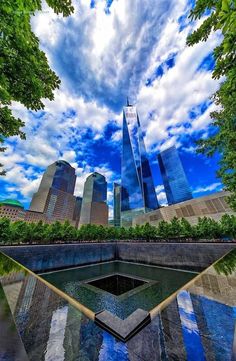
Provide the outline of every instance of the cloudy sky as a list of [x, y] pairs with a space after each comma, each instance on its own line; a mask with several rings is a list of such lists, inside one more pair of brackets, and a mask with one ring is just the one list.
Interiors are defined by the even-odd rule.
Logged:
[[219, 82], [211, 79], [211, 70], [214, 65], [212, 51], [219, 40], [220, 34], [213, 34], [208, 41], [192, 47], [186, 47], [186, 36], [201, 24], [189, 21], [188, 15], [194, 1], [188, 0], [74, 0], [75, 11], [73, 15], [67, 18], [56, 15], [45, 5], [42, 11], [32, 18], [32, 25], [51, 66], [61, 79], [61, 87], [55, 94], [55, 100], [51, 102], [44, 100], [45, 110], [36, 112], [28, 111], [18, 103], [13, 104], [14, 114], [24, 120], [25, 124], [26, 141], [13, 136], [7, 143], [7, 152], [0, 154], [0, 163], [4, 164], [8, 174], [0, 179], [0, 199], [16, 198], [28, 207], [33, 193], [37, 190], [42, 175], [46, 167], [58, 159], [64, 159], [76, 168], [77, 179], [75, 195], [82, 195], [84, 181], [91, 171], [99, 171], [107, 177], [109, 206], [112, 206], [112, 183], [120, 180], [122, 108], [128, 95], [137, 106], [153, 173], [154, 180], [159, 201], [165, 203], [165, 196], [157, 162], [157, 153], [171, 145], [175, 144], [179, 150], [194, 197], [204, 195], [221, 189], [222, 185], [215, 175], [219, 156], [209, 159], [196, 153], [195, 140], [206, 137], [211, 131], [209, 113], [215, 109], [209, 97], [219, 88]]

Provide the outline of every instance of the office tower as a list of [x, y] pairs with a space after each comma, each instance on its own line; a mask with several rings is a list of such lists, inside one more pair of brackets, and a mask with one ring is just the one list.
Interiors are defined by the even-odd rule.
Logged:
[[40, 212], [44, 212], [48, 195], [48, 193], [51, 188], [62, 191], [69, 194], [73, 195], [74, 191], [75, 183], [76, 179], [75, 170], [70, 164], [63, 160], [59, 160], [48, 166], [47, 169], [44, 173], [38, 190], [33, 196], [30, 206], [30, 210]]
[[132, 218], [136, 216], [140, 213], [145, 213], [151, 210], [157, 209], [159, 207], [154, 186], [150, 167], [145, 147], [139, 119], [135, 106], [133, 106], [128, 103], [126, 107], [124, 107], [123, 114], [123, 139], [122, 162], [121, 179], [122, 177], [121, 202], [121, 220], [122, 226], [128, 226], [132, 224]]
[[114, 226], [116, 227], [120, 227], [121, 223], [121, 185], [117, 183], [114, 183], [113, 194], [113, 206], [114, 222]]
[[45, 213], [46, 217], [49, 221], [52, 220], [56, 220], [63, 221], [67, 220], [71, 221], [73, 218], [74, 210], [76, 201], [76, 197], [71, 194], [57, 189], [51, 188], [49, 192], [44, 213]]
[[79, 225], [89, 224], [93, 224], [108, 225], [108, 207], [106, 203], [107, 197], [107, 184], [106, 180], [104, 176], [96, 172], [95, 172], [88, 176], [85, 182], [83, 194], [82, 204]]
[[73, 220], [75, 223], [75, 227], [78, 228], [80, 218], [82, 203], [82, 197], [78, 197], [77, 195], [76, 199], [74, 211], [73, 216]]
[[158, 154], [158, 160], [162, 177], [165, 190], [168, 202], [169, 205], [177, 203], [188, 200], [193, 198], [180, 158], [177, 150], [174, 145]]
[[30, 211], [43, 213], [48, 221], [52, 221], [57, 220], [62, 221], [67, 220], [72, 221], [73, 217], [76, 200], [75, 196], [73, 196], [75, 185], [76, 177], [75, 173], [75, 169], [67, 162], [63, 160], [59, 160], [50, 165], [47, 169], [43, 175], [38, 191], [34, 194], [30, 206]]

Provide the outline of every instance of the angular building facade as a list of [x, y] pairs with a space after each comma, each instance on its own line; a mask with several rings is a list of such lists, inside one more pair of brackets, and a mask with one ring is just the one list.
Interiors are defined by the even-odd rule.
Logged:
[[162, 178], [167, 198], [168, 204], [170, 205], [191, 199], [193, 198], [180, 158], [177, 150], [174, 145], [158, 154], [158, 160]]
[[209, 195], [191, 199], [183, 202], [178, 203], [168, 206], [160, 208], [147, 214], [140, 215], [133, 220], [133, 226], [138, 225], [143, 225], [147, 223], [147, 222], [154, 226], [158, 226], [159, 222], [165, 220], [163, 221], [170, 222], [174, 218], [180, 219], [185, 218], [190, 224], [195, 225], [198, 223], [199, 218], [207, 217], [212, 219], [218, 222], [221, 220], [222, 216], [226, 214], [235, 216], [236, 214], [229, 206], [226, 198], [230, 196], [230, 192], [221, 191]]
[[116, 227], [120, 227], [121, 225], [121, 185], [117, 183], [114, 183], [113, 192], [113, 208], [114, 222], [114, 226]]
[[146, 151], [142, 132], [138, 115], [135, 106], [127, 104], [123, 111], [123, 132], [122, 163], [121, 176], [122, 180], [121, 199], [121, 222], [122, 226], [128, 226], [132, 225], [132, 219], [139, 214], [147, 212], [158, 208], [159, 207], [154, 186], [150, 167]]
[[107, 184], [106, 180], [104, 176], [96, 172], [95, 172], [90, 175], [87, 178], [84, 185], [83, 197], [82, 202], [79, 226], [89, 224], [108, 225], [108, 207], [106, 202], [107, 198]]
[[59, 160], [50, 165], [47, 169], [43, 175], [38, 191], [33, 195], [32, 200], [30, 206], [30, 211], [35, 212], [43, 213], [47, 221], [53, 221], [57, 220], [61, 221], [70, 220], [73, 224], [73, 218], [76, 201], [76, 197], [73, 195], [75, 186], [76, 179], [75, 170], [69, 163], [63, 160]]
[[75, 227], [78, 228], [80, 218], [82, 203], [82, 197], [77, 196], [76, 199], [74, 211], [73, 216], [73, 220], [75, 223]]

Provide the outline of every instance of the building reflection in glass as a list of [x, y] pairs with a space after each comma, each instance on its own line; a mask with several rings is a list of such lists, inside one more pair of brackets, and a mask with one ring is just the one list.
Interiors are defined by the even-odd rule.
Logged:
[[194, 360], [197, 354], [198, 356], [198, 361], [204, 361], [206, 360], [197, 323], [195, 313], [193, 307], [191, 298], [189, 292], [185, 291], [181, 291], [177, 296], [177, 300], [179, 311], [182, 329], [184, 340], [185, 347], [187, 352], [187, 360]]
[[64, 306], [64, 307], [58, 309], [53, 312], [51, 322], [48, 341], [47, 343], [45, 357], [45, 361], [64, 361], [65, 357], [65, 350], [63, 346], [65, 334], [66, 325], [67, 321], [68, 310], [68, 306]]
[[182, 163], [180, 159], [179, 154], [175, 146], [173, 146], [163, 151], [158, 154], [158, 161], [165, 190], [169, 206], [170, 205], [185, 201], [193, 198], [185, 173]]
[[121, 225], [121, 185], [117, 183], [114, 183], [113, 187], [113, 203], [114, 221], [114, 226], [116, 227], [120, 227]]
[[140, 125], [139, 118], [135, 107], [128, 104], [123, 111], [123, 137], [122, 160], [122, 166], [121, 175], [122, 179], [121, 202], [121, 215], [122, 225], [126, 226], [131, 225], [134, 215], [156, 209], [159, 207], [156, 195], [149, 163], [144, 143], [142, 131]]

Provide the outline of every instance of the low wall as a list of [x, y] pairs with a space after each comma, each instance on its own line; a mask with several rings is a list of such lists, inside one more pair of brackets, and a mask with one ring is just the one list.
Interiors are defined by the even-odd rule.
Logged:
[[168, 267], [180, 268], [180, 269], [200, 271], [211, 265], [214, 262], [236, 246], [236, 244], [228, 243], [167, 243], [163, 244], [159, 243], [141, 243], [137, 244], [127, 243], [118, 243], [117, 259], [125, 261], [130, 261], [139, 263], [143, 263]]
[[58, 245], [26, 246], [0, 247], [0, 250], [17, 261], [33, 271], [38, 272], [42, 272], [48, 270], [52, 270], [66, 268], [76, 266], [109, 261], [113, 260], [116, 253], [116, 247], [115, 243], [101, 243], [103, 244], [96, 243], [90, 244], [85, 244]]
[[109, 242], [107, 243], [93, 243], [64, 245], [24, 246], [0, 247], [0, 250], [35, 272], [42, 272], [47, 270], [60, 269], [89, 264], [115, 260], [129, 261], [134, 262], [198, 271], [203, 270], [236, 246], [236, 244], [228, 243], [173, 243], [133, 243], [123, 242], [113, 243]]

